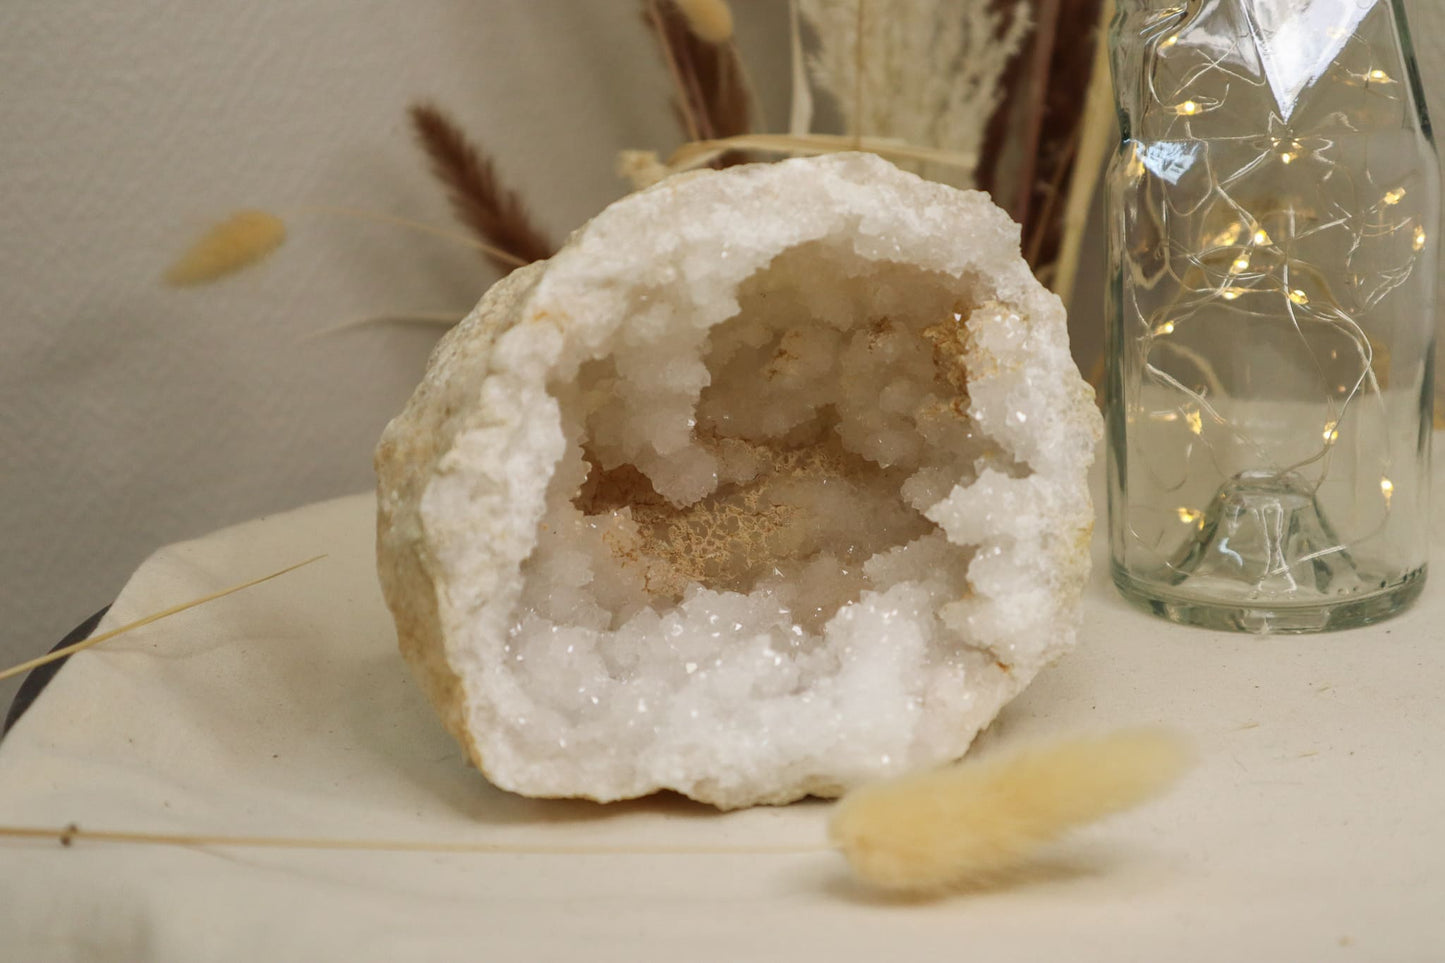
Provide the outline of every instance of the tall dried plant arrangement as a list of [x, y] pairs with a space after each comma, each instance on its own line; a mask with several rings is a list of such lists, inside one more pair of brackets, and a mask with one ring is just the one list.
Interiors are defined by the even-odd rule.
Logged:
[[[709, 141], [751, 133], [751, 99], [746, 72], [732, 38], [731, 10], [725, 3], [666, 0], [642, 0], [642, 19], [653, 33], [676, 90], [673, 105], [683, 129], [692, 141]], [[711, 166], [724, 167], [746, 159], [735, 150], [716, 158]]]
[[1056, 272], [1067, 275], [1073, 268], [1062, 262], [1071, 256], [1063, 243], [1065, 211], [1079, 191], [1092, 197], [1094, 182], [1083, 183], [1074, 178], [1084, 141], [1100, 118], [1085, 105], [1094, 80], [1108, 70], [1096, 57], [1103, 3], [1099, 0], [1035, 0], [1037, 27], [1022, 54], [1012, 63], [1003, 83], [1007, 93], [990, 123], [985, 154], [989, 162], [979, 171], [978, 186], [987, 191], [1024, 226], [1024, 254], [1041, 279], [1056, 290]]
[[[1029, 1], [1023, 0], [1000, 7], [987, 0], [798, 0], [799, 11], [816, 38], [816, 50], [809, 62], [816, 85], [836, 102], [850, 134], [893, 139], [965, 155], [981, 155], [990, 118], [1003, 98], [1002, 77], [1031, 29]], [[974, 187], [973, 170], [924, 164], [916, 166], [923, 175], [962, 187]]]

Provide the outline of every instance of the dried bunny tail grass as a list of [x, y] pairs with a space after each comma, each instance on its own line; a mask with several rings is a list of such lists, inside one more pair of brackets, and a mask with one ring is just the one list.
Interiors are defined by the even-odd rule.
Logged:
[[[489, 259], [505, 274], [520, 265], [550, 258], [556, 248], [534, 225], [518, 195], [500, 184], [491, 159], [473, 144], [453, 120], [434, 105], [416, 103], [409, 111], [418, 142], [430, 160], [433, 173], [445, 186], [455, 214], [477, 237]], [[493, 250], [498, 248], [503, 255], [499, 257]]]
[[[799, 10], [819, 41], [811, 66], [816, 84], [837, 102], [850, 131], [858, 135], [891, 138], [959, 154], [978, 156], [989, 119], [1002, 94], [1000, 78], [1030, 29], [1027, 0], [1001, 12], [990, 0], [966, 0], [958, 4], [941, 4], [933, 0], [799, 0]], [[924, 167], [921, 172], [957, 186], [972, 186], [972, 169], [936, 171]]]
[[618, 153], [616, 164], [616, 173], [631, 183], [634, 189], [640, 190], [657, 183], [674, 173], [673, 169], [661, 161], [656, 152], [640, 150], [624, 150]]
[[276, 578], [326, 557], [322, 554], [268, 574], [166, 609], [119, 627], [97, 635], [4, 670], [0, 670], [0, 682], [46, 664], [59, 660], [128, 632], [187, 610]]
[[[890, 890], [920, 892], [939, 891], [970, 882], [985, 882], [1022, 866], [1037, 847], [1068, 829], [1136, 805], [1161, 791], [1185, 770], [1190, 755], [1179, 737], [1153, 730], [1133, 730], [1093, 739], [1078, 739], [866, 786], [848, 795], [837, 806], [828, 828], [832, 847], [841, 850], [860, 879]], [[821, 844], [711, 845], [467, 842], [288, 836], [266, 836], [90, 830], [71, 824], [63, 828], [0, 826], [0, 838], [50, 840], [69, 846], [78, 841], [161, 846], [495, 854], [640, 855], [798, 855], [825, 851]]]
[[1161, 792], [1187, 769], [1190, 754], [1181, 737], [1157, 730], [1129, 730], [1102, 737], [1070, 740], [864, 786], [842, 799], [829, 823], [829, 837], [862, 880], [887, 889], [925, 892], [985, 881], [1024, 866], [1038, 847], [1070, 829], [1134, 806]]
[[279, 248], [286, 238], [286, 226], [280, 218], [266, 211], [249, 209], [237, 211], [213, 227], [189, 247], [165, 272], [164, 280], [172, 286], [192, 286], [212, 282], [257, 263]]
[[712, 44], [721, 44], [732, 39], [734, 26], [732, 11], [726, 0], [675, 0], [676, 4], [694, 35], [704, 42]]
[[[265, 211], [241, 211], [216, 226], [167, 271], [164, 279], [175, 286], [204, 285], [250, 267], [278, 247], [280, 240], [261, 250], [259, 231], [248, 240], [246, 234], [255, 229], [249, 225], [261, 217], [273, 222], [272, 228], [285, 240], [286, 226], [279, 214], [270, 214]], [[316, 214], [326, 217], [341, 217], [398, 227], [472, 247], [508, 269], [521, 268], [529, 263], [500, 248], [460, 233], [393, 214], [324, 205], [306, 205], [285, 212], [289, 215]], [[224, 253], [228, 247], [234, 247], [233, 254]]]

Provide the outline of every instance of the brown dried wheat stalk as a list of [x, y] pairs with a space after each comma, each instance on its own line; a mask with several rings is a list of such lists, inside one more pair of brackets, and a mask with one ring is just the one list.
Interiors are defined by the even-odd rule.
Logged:
[[[454, 121], [433, 104], [415, 104], [409, 111], [418, 142], [429, 157], [433, 173], [446, 187], [455, 215], [484, 243], [495, 247], [523, 264], [548, 258], [555, 252], [555, 247], [534, 225], [518, 195], [501, 184], [490, 158], [474, 145]], [[513, 270], [518, 264], [489, 252], [483, 252], [504, 274]]]
[[[712, 43], [694, 30], [690, 18], [673, 0], [643, 0], [643, 21], [653, 32], [677, 90], [674, 107], [690, 141], [712, 141], [749, 133], [751, 129], [751, 101], [745, 71], [732, 38]], [[730, 151], [713, 160], [712, 166], [724, 167], [747, 161], [742, 152]]]

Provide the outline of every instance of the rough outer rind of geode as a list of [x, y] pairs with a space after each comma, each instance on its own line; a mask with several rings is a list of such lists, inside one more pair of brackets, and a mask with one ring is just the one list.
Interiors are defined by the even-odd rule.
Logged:
[[614, 204], [579, 231], [553, 259], [510, 274], [436, 348], [424, 381], [377, 446], [379, 575], [405, 654], [451, 732], [493, 783], [525, 795], [619, 800], [669, 788], [724, 808], [836, 794], [862, 781], [954, 758], [1041, 667], [1074, 644], [1093, 516], [1084, 478], [1101, 428], [1090, 394], [1069, 358], [1063, 306], [1035, 281], [1019, 255], [1018, 228], [984, 196], [928, 183], [868, 155], [839, 155], [676, 177]]

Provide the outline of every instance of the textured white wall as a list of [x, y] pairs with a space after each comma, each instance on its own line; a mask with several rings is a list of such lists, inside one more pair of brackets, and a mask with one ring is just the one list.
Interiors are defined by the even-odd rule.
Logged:
[[[402, 112], [410, 99], [429, 95], [452, 109], [499, 156], [502, 169], [558, 238], [623, 191], [611, 171], [619, 147], [669, 148], [675, 141], [665, 79], [629, 0], [310, 0], [303, 4], [240, 4], [218, 0], [8, 0], [0, 11], [0, 486], [0, 666], [47, 647], [74, 623], [111, 598], [137, 563], [155, 547], [248, 517], [371, 486], [370, 448], [417, 380], [434, 335], [421, 329], [373, 328], [309, 342], [305, 335], [355, 317], [391, 310], [465, 309], [494, 277], [467, 250], [382, 227], [296, 216], [288, 245], [264, 266], [208, 288], [174, 293], [155, 283], [168, 260], [208, 223], [238, 206], [359, 205], [446, 224], [450, 218], [409, 143]], [[781, 0], [733, 0], [745, 52], [778, 126], [784, 114], [786, 40]], [[1406, 0], [1435, 113], [1445, 119], [1445, 2]], [[1098, 316], [1096, 292], [1075, 305], [1083, 320]], [[14, 690], [0, 682], [0, 704]]]
[[[243, 519], [372, 485], [370, 454], [376, 435], [416, 384], [435, 332], [381, 326], [308, 342], [306, 335], [353, 318], [393, 310], [467, 309], [495, 276], [468, 250], [384, 227], [296, 215], [288, 244], [265, 265], [210, 287], [177, 292], [156, 283], [166, 264], [201, 229], [235, 207], [361, 206], [450, 225], [450, 217], [410, 143], [403, 110], [414, 97], [435, 97], [496, 153], [502, 170], [557, 238], [623, 192], [612, 158], [623, 147], [668, 149], [677, 142], [663, 70], [630, 0], [310, 0], [302, 4], [241, 4], [219, 0], [9, 0], [0, 6], [0, 227], [0, 544], [0, 667], [43, 650], [91, 611], [110, 600], [137, 563], [156, 547]], [[778, 5], [770, 0], [736, 0], [744, 51], [767, 75], [782, 69], [787, 47]], [[15, 687], [0, 682], [0, 709]]]

